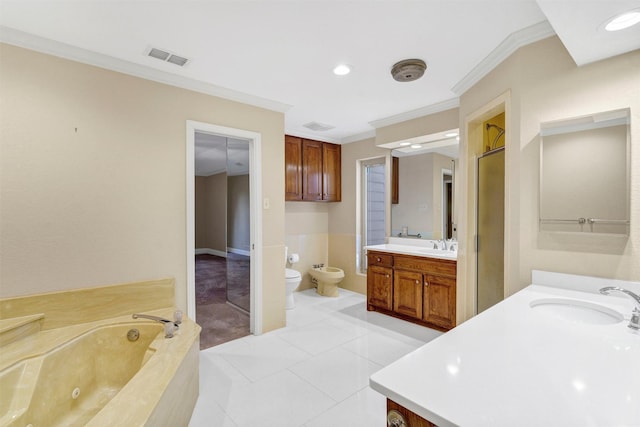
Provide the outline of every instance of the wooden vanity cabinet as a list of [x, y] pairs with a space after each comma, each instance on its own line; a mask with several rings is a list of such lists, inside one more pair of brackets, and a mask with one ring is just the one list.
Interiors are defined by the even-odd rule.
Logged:
[[301, 162], [302, 156], [302, 138], [285, 135], [285, 199], [291, 201], [298, 200], [296, 201], [302, 200], [303, 176], [302, 172], [303, 166]]
[[400, 270], [394, 270], [393, 295], [393, 308], [394, 312], [420, 320], [422, 320], [423, 314], [423, 274], [419, 272]]
[[393, 410], [398, 412], [404, 417], [405, 421], [405, 426], [414, 427], [437, 427], [436, 425], [425, 419], [401, 405], [397, 403], [392, 400], [387, 398], [387, 411], [388, 413]]
[[322, 185], [323, 183], [323, 144], [322, 142], [303, 139], [302, 144], [302, 169], [303, 173], [302, 200], [309, 201], [322, 201], [323, 191]]
[[424, 275], [423, 312], [423, 320], [429, 323], [437, 325], [447, 329], [455, 327], [455, 299], [456, 279], [451, 277], [431, 275]]
[[306, 139], [285, 134], [285, 201], [321, 201], [332, 202], [341, 200], [341, 145]]
[[369, 311], [373, 310], [377, 308], [385, 310], [393, 310], [393, 257], [387, 254], [369, 253], [367, 256], [368, 265], [367, 274], [367, 302]]
[[399, 158], [394, 156], [392, 159], [392, 175], [391, 184], [392, 182], [391, 189], [391, 204], [399, 204]]
[[446, 330], [454, 328], [456, 319], [456, 261], [424, 257], [376, 252], [368, 252], [367, 291], [369, 311], [375, 310], [410, 321], [439, 329]]
[[323, 189], [322, 200], [332, 202], [337, 201], [341, 201], [341, 146], [336, 144], [323, 143], [322, 147], [323, 175]]

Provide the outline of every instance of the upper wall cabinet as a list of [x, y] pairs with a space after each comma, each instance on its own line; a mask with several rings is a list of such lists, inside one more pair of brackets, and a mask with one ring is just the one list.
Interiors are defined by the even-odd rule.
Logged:
[[324, 201], [333, 202], [341, 200], [341, 145], [305, 139], [285, 134], [285, 201]]
[[541, 124], [540, 195], [540, 208], [539, 219], [541, 231], [553, 231], [614, 234], [629, 234], [630, 220], [630, 149], [629, 110], [625, 109]]

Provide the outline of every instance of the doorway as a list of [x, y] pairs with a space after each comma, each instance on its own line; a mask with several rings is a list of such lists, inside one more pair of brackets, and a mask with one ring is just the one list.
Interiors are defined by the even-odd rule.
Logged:
[[250, 298], [250, 200], [249, 141], [196, 131], [195, 138], [195, 257], [196, 316], [202, 329], [200, 340], [201, 348], [208, 348], [249, 334]]
[[[197, 256], [216, 256], [224, 260], [225, 268], [214, 275], [219, 279], [224, 279], [224, 302], [238, 312], [248, 312], [248, 333], [258, 334], [262, 333], [262, 275], [255, 273], [262, 270], [262, 242], [261, 238], [262, 220], [260, 205], [261, 191], [260, 134], [253, 132], [187, 120], [186, 164], [187, 190], [186, 217], [187, 225], [187, 310], [190, 317], [201, 323], [197, 312], [196, 289], [196, 246], [202, 245], [202, 236], [196, 237], [196, 228], [202, 230], [203, 224], [196, 225], [196, 221], [203, 221], [196, 218], [196, 170], [200, 160], [196, 160], [196, 150], [200, 155], [203, 150], [196, 140], [212, 141], [217, 140], [224, 140], [224, 185], [210, 184], [217, 187], [213, 190], [222, 203], [210, 202], [212, 211], [215, 211], [219, 226], [213, 226], [206, 233], [209, 240], [205, 240], [205, 246], [215, 245]], [[238, 267], [238, 262], [227, 269], [227, 260], [244, 259], [242, 276], [248, 269], [249, 283], [248, 292], [235, 290], [226, 283], [230, 276], [227, 271]], [[238, 167], [248, 160], [247, 174], [236, 175], [226, 172]], [[209, 169], [209, 176], [218, 175], [219, 181], [223, 181], [221, 167]], [[245, 152], [245, 160], [240, 160], [235, 156], [240, 149]], [[204, 164], [208, 163], [205, 155]]]

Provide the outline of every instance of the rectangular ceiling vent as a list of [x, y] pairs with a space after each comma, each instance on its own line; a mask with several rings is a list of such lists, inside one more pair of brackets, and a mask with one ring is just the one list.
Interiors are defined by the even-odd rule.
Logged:
[[173, 54], [167, 51], [155, 48], [151, 48], [148, 53], [148, 56], [167, 62], [177, 65], [182, 67], [182, 66], [186, 65], [189, 59]]
[[317, 122], [309, 122], [309, 123], [302, 125], [305, 127], [311, 130], [316, 131], [326, 131], [334, 128], [336, 127], [330, 125]]

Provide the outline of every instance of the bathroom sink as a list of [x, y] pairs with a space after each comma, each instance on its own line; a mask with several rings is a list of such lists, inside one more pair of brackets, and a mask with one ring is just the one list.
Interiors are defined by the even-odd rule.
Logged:
[[444, 258], [450, 258], [454, 259], [457, 258], [457, 251], [454, 251], [438, 249], [425, 248], [421, 248], [417, 251], [419, 252], [426, 255], [434, 256]]
[[530, 307], [537, 312], [555, 318], [576, 323], [598, 325], [605, 325], [618, 323], [623, 320], [623, 316], [616, 311], [607, 307], [594, 303], [578, 300], [559, 298], [543, 298], [530, 302]]

